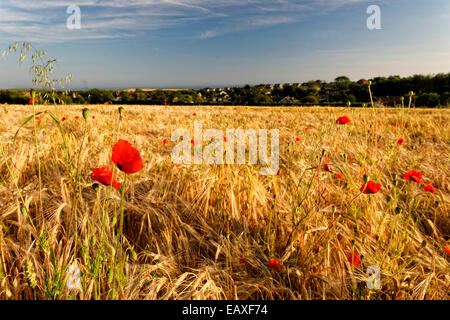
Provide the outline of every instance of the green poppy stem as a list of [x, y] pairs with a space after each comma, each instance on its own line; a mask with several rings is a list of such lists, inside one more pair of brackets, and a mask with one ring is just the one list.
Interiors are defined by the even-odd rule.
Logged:
[[120, 206], [120, 211], [119, 228], [118, 235], [117, 246], [121, 245], [120, 246], [120, 249], [122, 249], [122, 237], [123, 227], [124, 207], [124, 202], [125, 188], [128, 174], [125, 174], [124, 179], [124, 181], [122, 185], [121, 199]]

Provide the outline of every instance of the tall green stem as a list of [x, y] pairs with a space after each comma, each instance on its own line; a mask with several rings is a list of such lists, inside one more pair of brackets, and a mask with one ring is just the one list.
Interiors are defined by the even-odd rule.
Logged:
[[121, 252], [122, 244], [122, 237], [123, 227], [124, 207], [124, 202], [125, 188], [127, 180], [127, 174], [125, 174], [124, 179], [124, 181], [122, 185], [121, 199], [120, 206], [120, 212], [119, 227], [117, 244], [115, 245], [119, 246], [120, 244], [120, 248], [118, 248]]
[[78, 204], [78, 196], [81, 195], [81, 189], [79, 172], [81, 153], [83, 148], [86, 135], [87, 131], [87, 119], [84, 119], [84, 129], [82, 142], [79, 150], [78, 155], [76, 173], [76, 186], [74, 196], [74, 209], [73, 214], [75, 227], [74, 228], [75, 234], [74, 253], [75, 257], [77, 253], [78, 228], [77, 206]]
[[36, 152], [37, 163], [38, 171], [39, 193], [39, 202], [40, 210], [42, 217], [42, 223], [44, 224], [43, 210], [42, 199], [42, 192], [41, 171], [41, 167], [39, 155], [39, 147], [37, 135], [36, 120], [35, 102], [35, 98], [36, 96], [34, 90], [32, 93], [32, 98], [33, 118], [33, 129], [34, 141]]

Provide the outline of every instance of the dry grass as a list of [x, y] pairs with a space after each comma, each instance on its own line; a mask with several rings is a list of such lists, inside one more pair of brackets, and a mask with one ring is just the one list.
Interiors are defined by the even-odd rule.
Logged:
[[[30, 106], [0, 106], [0, 235], [0, 299], [330, 299], [449, 299], [449, 255], [443, 250], [449, 239], [449, 189], [450, 114], [448, 110], [351, 109], [333, 108], [159, 107], [127, 106], [121, 128], [121, 138], [128, 140], [139, 150], [144, 161], [144, 170], [129, 177], [125, 194], [124, 250], [129, 254], [113, 269], [118, 225], [108, 223], [119, 214], [120, 192], [103, 186], [95, 192], [89, 169], [110, 164], [111, 148], [115, 142], [118, 116], [116, 107], [88, 106], [97, 119], [88, 121], [88, 135], [81, 153], [80, 167], [82, 192], [78, 205], [78, 264], [83, 272], [81, 292], [70, 292], [64, 288], [63, 268], [71, 264], [75, 239], [71, 214], [76, 182], [64, 156], [63, 140], [55, 123], [48, 114], [42, 115], [37, 128], [42, 176], [42, 212], [39, 205], [39, 187], [31, 121], [22, 130], [14, 144], [13, 137], [23, 119], [32, 113]], [[161, 140], [170, 138], [176, 128], [193, 129], [193, 111], [206, 128], [280, 128], [280, 176], [261, 176], [257, 166], [237, 165], [196, 165], [173, 168], [170, 154], [174, 143], [164, 146]], [[53, 106], [37, 106], [40, 111], [48, 110], [68, 119], [63, 124], [71, 154], [74, 158], [82, 141], [83, 123], [80, 106], [65, 106], [54, 112]], [[436, 194], [424, 192], [422, 185], [403, 180], [403, 174], [412, 169], [420, 170], [436, 189]], [[377, 291], [366, 288], [367, 268], [375, 264], [382, 269], [382, 289]], [[359, 195], [364, 174], [382, 183], [382, 190], [374, 195]], [[352, 251], [363, 257], [356, 269], [347, 260]], [[341, 115], [350, 116], [352, 124], [337, 126], [334, 121]], [[278, 259], [284, 269], [275, 271], [268, 267], [268, 259]], [[108, 218], [103, 238], [101, 231], [102, 211], [107, 209]], [[323, 171], [323, 163], [331, 163], [333, 173]], [[116, 290], [113, 270], [121, 281]], [[406, 140], [401, 148], [395, 144], [400, 137]], [[343, 180], [336, 177], [336, 172], [343, 172]], [[239, 258], [246, 258], [245, 266], [240, 264]]]

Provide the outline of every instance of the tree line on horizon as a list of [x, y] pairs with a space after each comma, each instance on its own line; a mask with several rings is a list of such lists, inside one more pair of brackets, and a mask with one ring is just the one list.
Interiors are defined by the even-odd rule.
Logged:
[[[348, 77], [344, 76], [337, 77], [333, 82], [327, 82], [319, 80], [292, 84], [264, 84], [253, 86], [247, 85], [243, 87], [166, 90], [154, 90], [150, 91], [141, 89], [129, 90], [105, 90], [93, 89], [89, 90], [56, 92], [55, 96], [61, 104], [101, 104], [105, 103], [118, 104], [182, 105], [190, 104], [203, 105], [231, 105], [268, 106], [299, 105], [342, 106], [346, 105], [357, 106], [371, 106], [371, 100], [368, 88], [370, 82], [373, 99], [377, 106], [381, 105], [394, 107], [407, 105], [411, 95], [413, 107], [444, 107], [450, 105], [450, 73], [445, 74], [441, 73], [436, 75], [416, 75], [409, 77], [392, 76], [388, 77], [378, 77], [368, 80], [351, 81]], [[6, 89], [0, 91], [0, 104], [27, 104], [30, 99], [30, 89]], [[45, 97], [50, 95], [41, 94], [38, 103], [52, 103], [52, 101], [46, 101]]]

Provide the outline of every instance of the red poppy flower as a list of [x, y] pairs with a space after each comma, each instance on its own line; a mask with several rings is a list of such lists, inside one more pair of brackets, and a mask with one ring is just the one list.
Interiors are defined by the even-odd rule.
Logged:
[[94, 116], [93, 114], [92, 119], [95, 120], [95, 115]]
[[330, 164], [326, 163], [324, 165], [324, 170], [328, 172], [331, 172], [331, 169]]
[[448, 243], [445, 247], [445, 250], [447, 254], [450, 254], [450, 246]]
[[60, 119], [62, 120], [61, 121], [63, 122], [67, 119], [64, 117]]
[[337, 173], [336, 175], [338, 179], [343, 179], [343, 174], [341, 173]]
[[36, 115], [35, 120], [39, 121], [41, 119], [39, 118], [41, 117], [37, 116]]
[[412, 170], [404, 174], [404, 179], [410, 181], [414, 181], [420, 183], [422, 179], [423, 173], [415, 170]]
[[112, 177], [112, 168], [108, 166], [103, 166], [103, 167], [91, 169], [93, 173], [92, 172], [91, 178], [105, 185], [111, 185], [118, 190], [121, 186], [121, 182], [120, 184], [116, 179]]
[[381, 184], [373, 182], [374, 181], [368, 181], [368, 182], [363, 184], [360, 190], [362, 192], [365, 194], [373, 194], [377, 193], [380, 189], [381, 188]]
[[179, 168], [181, 165], [182, 164], [173, 164], [173, 168]]
[[227, 137], [224, 137], [224, 142], [227, 142]]
[[79, 119], [79, 116], [75, 116], [75, 119]]
[[219, 117], [219, 114], [216, 114], [216, 117]]
[[199, 143], [199, 141], [197, 140], [191, 139], [191, 144], [194, 145], [198, 145]]
[[109, 102], [105, 102], [104, 105], [107, 106], [109, 105]]
[[352, 253], [348, 259], [347, 261], [353, 265], [354, 267], [358, 267], [360, 263], [360, 258], [356, 253]]
[[277, 122], [281, 124], [283, 122], [281, 120], [277, 120], [279, 121]]
[[298, 137], [296, 137], [296, 141], [299, 142], [300, 140], [300, 138]]
[[350, 123], [352, 121], [346, 116], [342, 116], [344, 117], [339, 117], [336, 121], [336, 123], [342, 125]]
[[127, 141], [121, 139], [113, 146], [112, 153], [112, 160], [117, 166], [120, 170], [128, 174], [133, 174], [139, 172], [143, 168], [143, 164], [142, 159], [138, 151]]
[[[38, 98], [36, 96], [34, 99], [35, 104], [36, 103], [38, 102]], [[33, 104], [33, 99], [31, 99], [27, 102], [30, 104]]]
[[163, 142], [164, 145], [167, 145], [168, 144], [168, 140], [166, 139], [164, 139]]
[[337, 153], [338, 152], [338, 148], [336, 147], [335, 146], [334, 152]]
[[434, 195], [435, 191], [435, 189], [431, 184], [427, 184], [429, 185], [425, 186], [424, 190], [427, 192], [433, 193]]
[[397, 145], [401, 146], [404, 142], [404, 140], [405, 139], [401, 138], [397, 141]]
[[279, 261], [275, 259], [272, 259], [268, 261], [268, 263], [269, 267], [275, 270], [279, 269], [283, 269], [283, 267], [279, 265]]
[[243, 265], [245, 264], [246, 260], [245, 258], [240, 258], [239, 261], [240, 264]]
[[194, 116], [197, 116], [197, 114], [195, 113], [191, 114]]
[[311, 129], [308, 127], [306, 127], [305, 130], [308, 131]]

